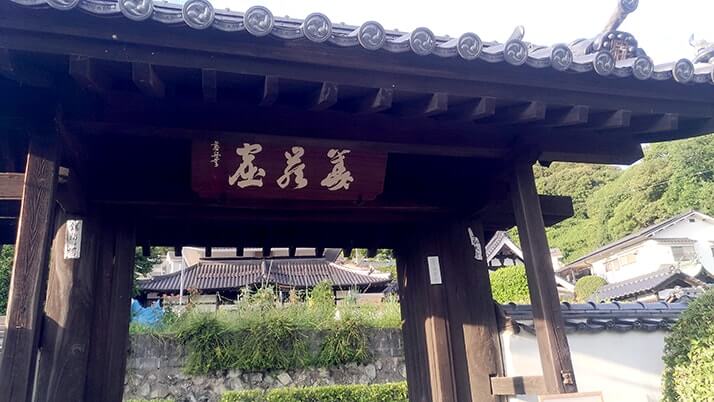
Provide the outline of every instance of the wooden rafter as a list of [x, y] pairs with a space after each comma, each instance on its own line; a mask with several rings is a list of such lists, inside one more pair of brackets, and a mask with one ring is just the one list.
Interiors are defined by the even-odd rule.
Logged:
[[153, 65], [146, 63], [136, 63], [132, 63], [132, 79], [137, 88], [143, 93], [148, 96], [158, 98], [164, 98], [166, 89], [164, 83], [156, 72]]

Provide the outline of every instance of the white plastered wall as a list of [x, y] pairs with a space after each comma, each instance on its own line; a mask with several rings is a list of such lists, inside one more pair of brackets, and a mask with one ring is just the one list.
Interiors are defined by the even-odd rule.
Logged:
[[[606, 331], [608, 332], [590, 333], [576, 332], [568, 335], [575, 373], [579, 391], [602, 391], [606, 402], [660, 402], [660, 382], [664, 365], [661, 359], [664, 347], [665, 331], [648, 332], [632, 331], [622, 333]], [[525, 376], [542, 375], [536, 340], [535, 336], [522, 331], [518, 334], [507, 331], [502, 334], [502, 341], [506, 374], [510, 376]], [[520, 401], [537, 402], [537, 396], [510, 397], [510, 401]]]

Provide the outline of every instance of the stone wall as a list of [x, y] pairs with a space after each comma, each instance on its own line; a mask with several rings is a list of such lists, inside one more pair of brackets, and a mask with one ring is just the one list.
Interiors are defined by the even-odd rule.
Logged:
[[222, 393], [229, 390], [266, 389], [275, 387], [341, 384], [369, 384], [402, 381], [406, 379], [402, 337], [400, 330], [375, 330], [370, 333], [370, 348], [373, 358], [371, 363], [364, 365], [350, 364], [340, 367], [299, 369], [262, 372], [245, 372], [234, 370], [216, 375], [206, 376], [187, 375], [183, 371], [186, 352], [182, 345], [176, 341], [160, 339], [149, 335], [135, 335], [131, 337], [131, 348], [128, 356], [124, 395], [125, 399], [172, 399], [178, 402], [213, 402], [218, 401]]

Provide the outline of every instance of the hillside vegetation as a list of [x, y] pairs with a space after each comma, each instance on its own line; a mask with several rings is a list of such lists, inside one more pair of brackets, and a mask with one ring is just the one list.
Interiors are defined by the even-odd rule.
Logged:
[[714, 214], [714, 134], [675, 142], [652, 144], [645, 149], [643, 161], [625, 169], [611, 166], [565, 163], [554, 163], [548, 168], [537, 166], [534, 170], [539, 192], [552, 195], [565, 195], [573, 197], [575, 216], [548, 230], [550, 246], [560, 248], [567, 263], [596, 248], [630, 233], [687, 210], [695, 209], [707, 214]]

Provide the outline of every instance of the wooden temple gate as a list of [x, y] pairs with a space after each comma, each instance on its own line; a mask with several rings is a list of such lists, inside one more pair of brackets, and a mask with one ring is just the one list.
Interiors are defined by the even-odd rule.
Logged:
[[[0, 3], [0, 193], [0, 244], [16, 244], [6, 339], [0, 367], [0, 401], [117, 401], [122, 400], [134, 252], [136, 246], [291, 247], [393, 248], [397, 256], [410, 401], [496, 401], [518, 393], [567, 393], [577, 391], [544, 229], [573, 215], [570, 198], [538, 195], [531, 167], [536, 162], [568, 161], [628, 164], [642, 157], [640, 143], [706, 134], [714, 128], [712, 66], [683, 61], [655, 66], [629, 34], [617, 31], [617, 23], [593, 39], [546, 47], [526, 44], [520, 29], [504, 43], [484, 43], [473, 33], [454, 39], [435, 36], [425, 27], [408, 33], [386, 31], [375, 21], [357, 27], [332, 24], [326, 16], [313, 13], [304, 20], [274, 18], [268, 9], [256, 6], [244, 13], [214, 10], [205, 0], [190, 0], [182, 7], [147, 0], [5, 0]], [[483, 244], [494, 232], [516, 225], [524, 252], [543, 376], [505, 378]], [[622, 0], [618, 8], [622, 20], [636, 2]]]

